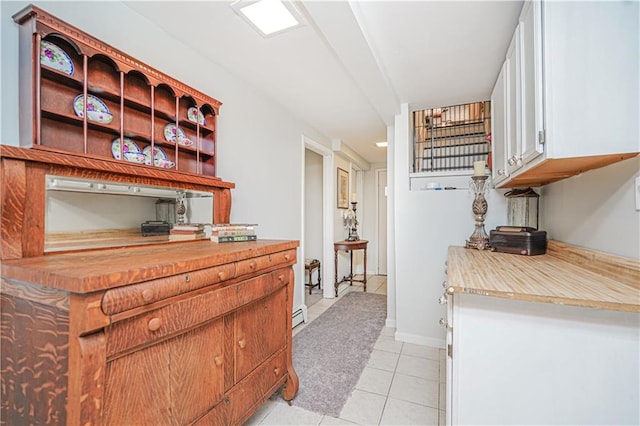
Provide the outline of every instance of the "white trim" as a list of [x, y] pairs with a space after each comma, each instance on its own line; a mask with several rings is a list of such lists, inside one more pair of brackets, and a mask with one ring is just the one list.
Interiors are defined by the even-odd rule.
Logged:
[[[384, 171], [387, 175], [387, 193], [388, 191], [388, 172], [387, 168], [380, 168], [375, 170], [375, 221], [376, 243], [377, 248], [376, 253], [376, 266], [377, 270], [376, 273], [380, 275], [380, 235], [379, 231], [380, 225], [379, 205], [380, 201], [379, 197], [380, 175]], [[388, 262], [386, 262], [385, 269], [385, 275], [389, 274], [388, 273]], [[386, 239], [387, 245], [388, 247], [388, 239]], [[388, 195], [387, 198], [388, 201]], [[388, 222], [387, 225], [388, 228]], [[388, 229], [387, 232], [388, 235]]]
[[[427, 345], [425, 346], [435, 347], [443, 349], [446, 347], [446, 340], [433, 338], [407, 333], [402, 333], [396, 332], [394, 336], [395, 340], [410, 343], [421, 345]], [[387, 320], [388, 322], [391, 320]]]

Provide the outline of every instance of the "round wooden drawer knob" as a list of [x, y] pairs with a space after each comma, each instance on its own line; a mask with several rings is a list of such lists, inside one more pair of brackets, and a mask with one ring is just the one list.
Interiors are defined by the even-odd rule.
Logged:
[[142, 297], [145, 302], [150, 302], [152, 299], [153, 301], [154, 293], [152, 289], [144, 289], [142, 293]]
[[224, 271], [219, 271], [217, 275], [220, 280], [224, 280], [225, 276], [225, 275]]
[[283, 282], [285, 278], [283, 274], [279, 274], [281, 275], [278, 275], [278, 280], [279, 282]]
[[215, 365], [219, 367], [220, 366], [223, 364], [223, 357], [219, 355], [218, 355], [214, 357], [214, 361]]
[[148, 323], [148, 329], [151, 331], [156, 331], [160, 328], [162, 323], [160, 318], [154, 317], [156, 318], [152, 318]]
[[278, 376], [280, 372], [280, 368], [276, 367], [274, 369], [274, 375], [277, 376]]
[[257, 265], [256, 262], [250, 262], [249, 267], [251, 269], [255, 269]]
[[238, 342], [238, 346], [242, 349], [244, 349], [246, 347], [246, 343], [245, 339], [240, 339]]

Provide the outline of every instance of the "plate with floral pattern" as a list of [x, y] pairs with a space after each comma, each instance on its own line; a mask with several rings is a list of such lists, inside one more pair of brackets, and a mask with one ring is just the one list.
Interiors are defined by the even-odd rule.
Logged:
[[[90, 120], [107, 124], [111, 123], [113, 117], [106, 104], [99, 98], [93, 95], [89, 94], [87, 96], [87, 106], [86, 104], [87, 115]], [[73, 105], [74, 111], [78, 117], [83, 117], [84, 111], [84, 95], [80, 94], [74, 98]]]
[[45, 40], [41, 40], [40, 49], [40, 63], [48, 67], [72, 76], [74, 72], [74, 66], [72, 61], [68, 54], [61, 48], [53, 43]]
[[[125, 154], [128, 153], [133, 153], [140, 154], [141, 151], [137, 144], [128, 138], [124, 138], [122, 142], [122, 150]], [[115, 138], [112, 142], [111, 150], [112, 154], [115, 159], [122, 159], [122, 156], [120, 142], [120, 138]]]
[[201, 125], [205, 125], [205, 120], [204, 116], [200, 110], [199, 110], [195, 107], [190, 107], [187, 111], [187, 116], [188, 120], [195, 123], [199, 123]]
[[[175, 166], [174, 162], [168, 159], [166, 153], [160, 148], [157, 146], [153, 148], [154, 152], [153, 159], [153, 165], [164, 168], [171, 168]], [[145, 156], [145, 164], [150, 165], [152, 164], [152, 149], [151, 145], [147, 145], [142, 151]]]
[[184, 130], [172, 123], [170, 123], [165, 126], [164, 131], [164, 136], [167, 141], [176, 143], [180, 145], [189, 146], [193, 146], [193, 141], [187, 138], [186, 134], [185, 134]]

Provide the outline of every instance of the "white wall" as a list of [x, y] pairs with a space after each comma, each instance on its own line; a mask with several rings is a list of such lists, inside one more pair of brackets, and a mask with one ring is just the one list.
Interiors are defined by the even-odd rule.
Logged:
[[[410, 106], [403, 104], [401, 114], [395, 117], [396, 141], [394, 152], [395, 241], [396, 339], [409, 342], [439, 346], [443, 347], [445, 343], [445, 332], [438, 322], [440, 318], [446, 316], [445, 309], [436, 302], [443, 293], [442, 282], [446, 279], [445, 268], [447, 250], [450, 245], [463, 246], [474, 230], [475, 221], [471, 209], [474, 195], [467, 190], [469, 177], [452, 178], [459, 190], [445, 191], [424, 191], [410, 190], [409, 174], [411, 162]], [[489, 206], [484, 227], [487, 233], [497, 226], [506, 224], [506, 200], [502, 191], [490, 190], [485, 196]], [[444, 178], [437, 178], [445, 187]]]
[[541, 225], [548, 233], [549, 238], [629, 258], [640, 259], [640, 212], [635, 209], [634, 179], [640, 175], [640, 156], [607, 167], [595, 170], [561, 181], [543, 187], [541, 199]]
[[[236, 188], [232, 192], [233, 198], [231, 220], [235, 222], [259, 222], [258, 234], [260, 238], [300, 240], [301, 226], [302, 162], [300, 146], [301, 135], [305, 134], [324, 145], [330, 146], [330, 141], [312, 128], [296, 119], [295, 115], [265, 98], [259, 90], [248, 85], [178, 41], [171, 38], [161, 29], [120, 2], [32, 2], [58, 17], [155, 68], [223, 102], [218, 120], [218, 176], [227, 181], [236, 182]], [[29, 3], [2, 1], [0, 10], [1, 50], [2, 54], [1, 75], [2, 108], [0, 112], [1, 124], [1, 143], [18, 145], [18, 27], [10, 17]], [[299, 266], [296, 270], [298, 284], [293, 307], [303, 303], [300, 272], [303, 268]], [[303, 255], [298, 253], [300, 265]]]

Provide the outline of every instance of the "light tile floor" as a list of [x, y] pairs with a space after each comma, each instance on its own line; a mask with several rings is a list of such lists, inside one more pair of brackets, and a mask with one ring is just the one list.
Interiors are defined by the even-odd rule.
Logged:
[[[445, 425], [445, 354], [443, 349], [395, 341], [394, 337], [395, 329], [384, 327], [378, 340], [354, 390], [342, 410], [338, 419], [309, 411], [277, 401], [268, 400], [244, 425], [410, 425]], [[294, 335], [320, 315], [330, 306], [350, 291], [362, 291], [362, 285], [354, 284], [339, 294], [337, 299], [321, 299], [308, 309], [309, 322], [298, 326], [293, 331]], [[386, 294], [386, 276], [374, 276], [368, 278], [368, 292]]]

